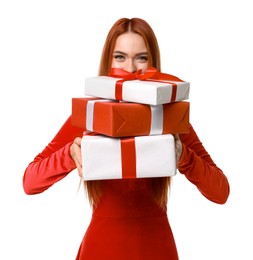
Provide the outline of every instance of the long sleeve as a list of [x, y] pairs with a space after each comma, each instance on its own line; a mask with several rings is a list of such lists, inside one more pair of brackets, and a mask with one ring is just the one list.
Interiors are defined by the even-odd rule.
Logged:
[[205, 197], [211, 201], [220, 204], [224, 204], [227, 200], [230, 190], [228, 181], [221, 169], [219, 169], [213, 161], [208, 153], [203, 146], [198, 137], [192, 126], [191, 125], [189, 133], [179, 135], [181, 141], [183, 145], [183, 151], [178, 165], [178, 169], [180, 173], [184, 174], [187, 179], [194, 184]]
[[35, 194], [40, 193], [44, 191], [57, 182], [63, 178], [70, 172], [76, 168], [75, 164], [70, 155], [70, 147], [76, 137], [81, 137], [83, 132], [83, 128], [73, 127], [71, 124], [71, 117], [69, 117], [56, 135], [50, 143], [46, 146], [44, 150], [35, 157], [33, 161], [29, 164], [24, 173], [23, 180], [23, 186], [25, 193], [30, 194]]

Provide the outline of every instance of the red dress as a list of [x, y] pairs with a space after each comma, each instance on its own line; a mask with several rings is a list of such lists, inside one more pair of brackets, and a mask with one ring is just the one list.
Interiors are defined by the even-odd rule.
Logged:
[[[103, 195], [97, 207], [93, 210], [92, 219], [81, 244], [76, 259], [107, 260], [136, 260], [151, 260], [155, 259], [166, 260], [174, 260], [178, 259], [177, 251], [173, 235], [168, 220], [166, 210], [162, 210], [153, 199], [152, 194], [152, 180], [144, 177], [143, 179], [123, 180], [101, 180]], [[34, 194], [43, 192], [55, 183], [63, 178], [70, 172], [76, 168], [75, 164], [70, 155], [70, 146], [76, 136], [82, 137], [83, 129], [71, 126], [71, 118], [68, 119], [54, 138], [42, 152], [35, 157], [34, 161], [30, 163], [24, 173], [23, 182], [24, 189], [27, 194]], [[194, 184], [207, 199], [220, 204], [225, 203], [229, 194], [229, 184], [224, 174], [214, 163], [211, 158], [202, 145], [192, 127], [189, 133], [180, 136], [183, 146], [183, 150], [181, 158], [179, 162], [178, 169], [190, 181]]]

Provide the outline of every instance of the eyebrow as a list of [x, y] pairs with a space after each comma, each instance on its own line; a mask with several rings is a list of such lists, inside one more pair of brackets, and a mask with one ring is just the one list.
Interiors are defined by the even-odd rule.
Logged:
[[[121, 54], [127, 56], [127, 53], [120, 51], [114, 51], [113, 54]], [[146, 52], [141, 52], [139, 53], [138, 53], [134, 56], [147, 55], [149, 54]]]

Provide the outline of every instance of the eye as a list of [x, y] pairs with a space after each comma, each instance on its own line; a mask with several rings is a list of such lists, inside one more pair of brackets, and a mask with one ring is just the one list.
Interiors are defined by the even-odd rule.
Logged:
[[138, 56], [137, 59], [139, 61], [144, 63], [148, 61], [148, 59], [147, 55], [140, 55], [142, 56]]
[[123, 55], [119, 54], [115, 55], [112, 57], [118, 61], [124, 61], [125, 59], [125, 57]]

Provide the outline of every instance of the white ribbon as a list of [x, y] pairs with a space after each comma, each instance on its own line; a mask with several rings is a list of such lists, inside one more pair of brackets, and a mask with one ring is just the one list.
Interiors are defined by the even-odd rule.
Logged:
[[163, 105], [152, 105], [150, 106], [151, 110], [151, 127], [149, 135], [161, 135], [163, 131]]
[[86, 129], [90, 131], [93, 131], [93, 124], [94, 110], [94, 106], [95, 102], [112, 102], [112, 100], [103, 99], [100, 99], [96, 100], [90, 100], [87, 102], [86, 109]]

